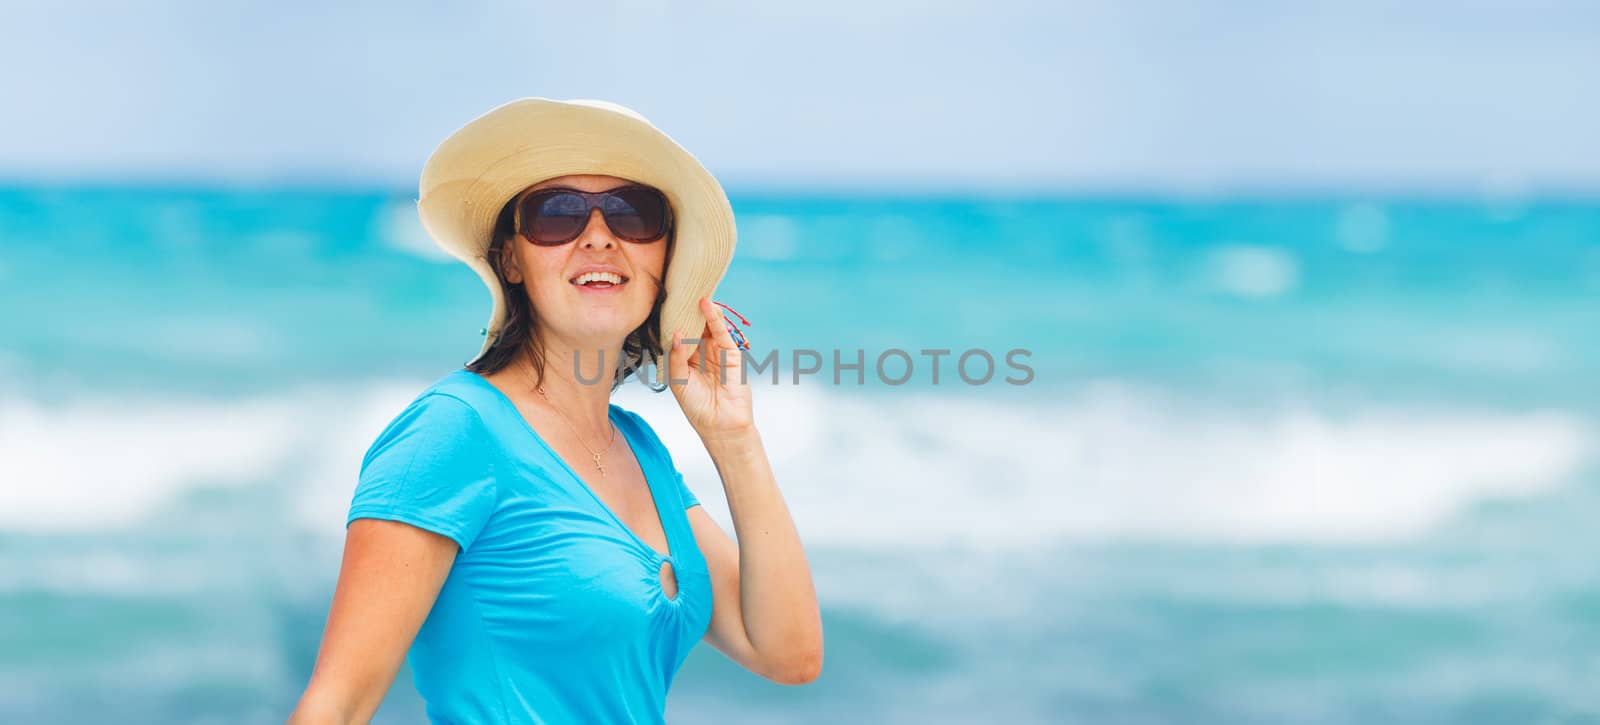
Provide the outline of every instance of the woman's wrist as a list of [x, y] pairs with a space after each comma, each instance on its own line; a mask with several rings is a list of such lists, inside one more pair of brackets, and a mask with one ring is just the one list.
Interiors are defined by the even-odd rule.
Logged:
[[708, 452], [714, 460], [734, 459], [761, 452], [761, 440], [756, 425], [752, 424], [731, 430], [719, 431], [712, 433], [701, 433], [700, 437]]

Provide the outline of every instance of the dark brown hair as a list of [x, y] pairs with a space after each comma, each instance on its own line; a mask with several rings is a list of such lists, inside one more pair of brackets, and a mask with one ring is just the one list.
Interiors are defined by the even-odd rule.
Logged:
[[[498, 216], [487, 252], [487, 260], [500, 284], [506, 307], [506, 316], [494, 344], [481, 358], [465, 367], [475, 373], [486, 374], [501, 370], [515, 360], [520, 352], [525, 351], [537, 373], [536, 385], [542, 385], [546, 361], [543, 346], [538, 335], [540, 317], [530, 301], [522, 283], [507, 282], [502, 265], [504, 245], [521, 239], [514, 227], [515, 207], [519, 194], [505, 204]], [[662, 306], [666, 298], [664, 279], [671, 259], [675, 240], [676, 224], [672, 223], [666, 241], [667, 247], [661, 278], [650, 277], [657, 287], [657, 293], [651, 311], [644, 322], [626, 337], [622, 347], [623, 373], [615, 376], [612, 383], [612, 391], [622, 384], [628, 372], [637, 371], [647, 353], [658, 364], [664, 363], [663, 347], [659, 332]], [[605, 365], [614, 371], [618, 367], [615, 360]]]

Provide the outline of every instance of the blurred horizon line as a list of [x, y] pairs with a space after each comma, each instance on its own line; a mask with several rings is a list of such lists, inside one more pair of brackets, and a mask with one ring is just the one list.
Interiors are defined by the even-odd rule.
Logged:
[[[1295, 201], [1393, 201], [1485, 203], [1503, 207], [1531, 203], [1600, 203], [1600, 183], [1534, 183], [1511, 177], [1489, 177], [1480, 182], [1422, 183], [1402, 180], [1390, 183], [1285, 181], [1181, 182], [1056, 180], [978, 181], [962, 183], [939, 179], [853, 179], [830, 181], [801, 177], [783, 180], [737, 176], [718, 178], [729, 197], [759, 198], [770, 197], [832, 198], [844, 195], [861, 195], [875, 199], [932, 199], [959, 198], [1190, 201], [1224, 200]], [[0, 171], [0, 192], [47, 189], [76, 191], [105, 190], [181, 193], [227, 192], [298, 193], [373, 193], [416, 199], [416, 187], [371, 177], [325, 174], [217, 175], [191, 174], [17, 174]]]

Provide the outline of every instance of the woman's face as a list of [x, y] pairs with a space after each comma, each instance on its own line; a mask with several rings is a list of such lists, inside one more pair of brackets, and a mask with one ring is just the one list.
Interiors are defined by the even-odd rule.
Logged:
[[[666, 237], [645, 244], [625, 241], [613, 235], [598, 210], [591, 210], [587, 225], [575, 240], [558, 246], [540, 246], [516, 234], [504, 246], [503, 270], [508, 282], [521, 282], [540, 318], [540, 328], [549, 343], [551, 336], [579, 351], [614, 348], [647, 319], [656, 298], [668, 246]], [[635, 183], [615, 176], [583, 174], [549, 178], [524, 191], [556, 187], [570, 188], [588, 192], [604, 191]], [[593, 268], [613, 272], [622, 278], [621, 285], [579, 285], [579, 277]]]

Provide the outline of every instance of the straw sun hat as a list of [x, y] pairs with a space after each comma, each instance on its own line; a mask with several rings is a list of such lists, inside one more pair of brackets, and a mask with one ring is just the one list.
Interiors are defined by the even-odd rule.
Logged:
[[447, 137], [426, 160], [420, 179], [418, 207], [423, 227], [440, 247], [472, 268], [488, 287], [494, 301], [481, 350], [468, 364], [483, 357], [502, 331], [508, 304], [487, 258], [492, 232], [502, 207], [524, 189], [546, 179], [571, 174], [608, 174], [652, 186], [663, 192], [672, 207], [676, 226], [674, 248], [668, 261], [659, 340], [668, 346], [675, 330], [687, 339], [701, 336], [705, 323], [697, 299], [712, 295], [731, 262], [737, 236], [731, 204], [717, 179], [691, 154], [636, 111], [602, 100], [522, 98], [499, 106], [474, 119]]

